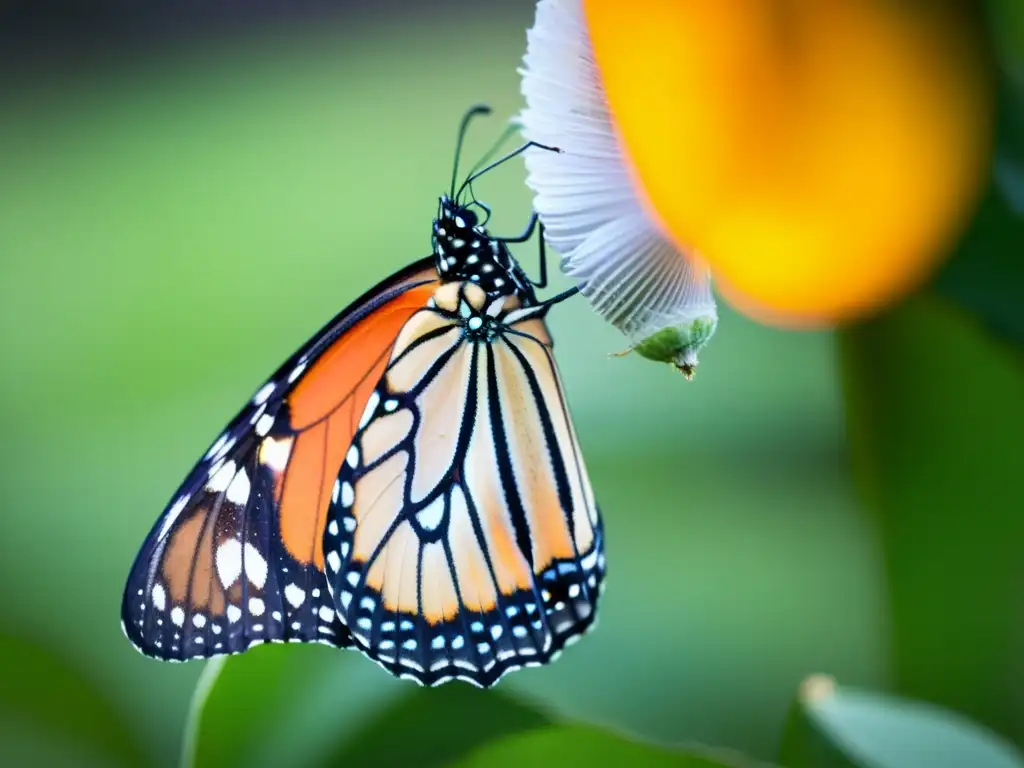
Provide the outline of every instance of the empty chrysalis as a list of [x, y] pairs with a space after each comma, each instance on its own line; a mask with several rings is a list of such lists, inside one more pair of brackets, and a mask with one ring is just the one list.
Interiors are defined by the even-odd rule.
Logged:
[[594, 310], [628, 337], [629, 350], [645, 358], [675, 365], [690, 379], [698, 360], [698, 353], [714, 333], [718, 321], [708, 268], [693, 254], [684, 253], [664, 233], [633, 180], [628, 159], [618, 141], [587, 31], [581, 0], [539, 0], [534, 26], [527, 32], [527, 51], [520, 71], [526, 106], [519, 118], [524, 138], [563, 149], [561, 153], [536, 153], [526, 156], [527, 182], [535, 194], [534, 206], [545, 228], [546, 241], [562, 255], [561, 270], [577, 282]]
[[686, 379], [692, 379], [698, 360], [697, 354], [715, 332], [716, 320], [713, 316], [706, 315], [697, 318], [691, 322], [683, 323], [656, 331], [625, 351], [613, 354], [619, 357], [633, 351], [645, 358], [658, 362], [667, 362], [677, 367]]

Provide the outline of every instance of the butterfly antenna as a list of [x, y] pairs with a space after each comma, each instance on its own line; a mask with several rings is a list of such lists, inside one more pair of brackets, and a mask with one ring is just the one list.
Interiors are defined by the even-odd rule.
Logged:
[[562, 150], [556, 147], [545, 145], [534, 141], [530, 141], [481, 169], [476, 171], [469, 175], [460, 187], [455, 197], [459, 197], [466, 188], [471, 185], [473, 181], [493, 169], [533, 147], [546, 150], [546, 151], [561, 152]]
[[463, 141], [469, 124], [473, 117], [480, 115], [486, 115], [490, 114], [492, 110], [488, 105], [482, 104], [478, 104], [469, 108], [462, 118], [458, 131], [450, 190], [450, 196], [453, 200], [455, 196], [455, 185], [458, 173], [459, 162]]
[[512, 134], [521, 129], [520, 123], [515, 122], [511, 122], [488, 150], [474, 165], [469, 172], [470, 176], [491, 159]]

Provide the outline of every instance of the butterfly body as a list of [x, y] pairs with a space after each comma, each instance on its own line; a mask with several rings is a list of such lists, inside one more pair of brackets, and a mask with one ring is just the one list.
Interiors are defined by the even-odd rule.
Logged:
[[148, 535], [130, 572], [122, 604], [122, 624], [129, 639], [144, 655], [175, 661], [237, 653], [264, 642], [314, 642], [361, 651], [394, 674], [432, 685], [456, 678], [489, 687], [510, 669], [546, 663], [593, 624], [604, 575], [603, 529], [569, 415], [544, 318], [551, 306], [569, 293], [541, 302], [503, 239], [489, 235], [472, 210], [443, 195], [432, 230], [434, 253], [391, 276], [343, 310], [276, 371], [221, 433], [186, 478]]
[[531, 282], [514, 258], [503, 240], [490, 236], [484, 226], [479, 224], [475, 212], [452, 201], [446, 194], [439, 199], [439, 213], [433, 224], [432, 246], [437, 262], [438, 273], [443, 281], [468, 281], [480, 286], [489, 295], [516, 295], [524, 304], [536, 304], [536, 299]]

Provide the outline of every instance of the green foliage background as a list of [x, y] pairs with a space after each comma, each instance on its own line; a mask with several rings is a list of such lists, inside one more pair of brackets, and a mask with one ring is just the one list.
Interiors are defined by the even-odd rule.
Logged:
[[[967, 714], [1024, 745], [1024, 493], [1021, 489], [1024, 380], [1020, 351], [988, 329], [1024, 328], [1024, 292], [1009, 295], [1000, 269], [1022, 269], [1019, 214], [994, 190], [990, 217], [1007, 228], [974, 233], [933, 292], [847, 334], [777, 332], [725, 311], [694, 383], [640, 358], [608, 358], [624, 342], [578, 300], [552, 314], [557, 353], [608, 532], [609, 577], [599, 627], [552, 667], [512, 674], [493, 695], [451, 685], [443, 694], [393, 680], [362, 657], [317, 647], [263, 647], [225, 664], [204, 711], [194, 714], [187, 747], [200, 764], [334, 764], [409, 763], [398, 742], [409, 740], [446, 764], [501, 735], [550, 722], [578, 720], [667, 745], [699, 741], [774, 760], [796, 687], [810, 673], [826, 672], [847, 683], [926, 698]], [[0, 111], [0, 584], [4, 585], [0, 627], [0, 763], [167, 765], [178, 763], [190, 700], [203, 664], [163, 665], [140, 657], [120, 634], [118, 610], [123, 581], [139, 543], [193, 461], [261, 380], [312, 331], [370, 284], [428, 251], [430, 216], [449, 176], [455, 124], [468, 103], [487, 100], [501, 116], [519, 109], [516, 70], [532, 10], [524, 4], [461, 21], [457, 38], [443, 15], [419, 14], [389, 23], [306, 27], [207, 42], [26, 84], [5, 81]], [[520, 166], [490, 175], [477, 192], [495, 206], [494, 231], [519, 232], [530, 211]], [[985, 280], [973, 263], [994, 264], [999, 317], [985, 317]], [[466, 156], [480, 153], [503, 125], [496, 119], [475, 129]], [[533, 247], [516, 251], [528, 268], [535, 263]]]

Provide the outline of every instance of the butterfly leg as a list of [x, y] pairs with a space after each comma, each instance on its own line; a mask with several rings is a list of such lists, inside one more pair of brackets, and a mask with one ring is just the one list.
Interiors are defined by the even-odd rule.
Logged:
[[[477, 205], [485, 212], [486, 216], [481, 225], [486, 226], [491, 217], [492, 213], [491, 207], [484, 203], [474, 198], [473, 204]], [[470, 190], [470, 191], [472, 195], [472, 190]]]
[[574, 296], [580, 292], [579, 287], [574, 287], [558, 294], [551, 298], [541, 302], [540, 306], [547, 308], [566, 300]]
[[[545, 288], [547, 284], [546, 242], [544, 234], [544, 225], [540, 222], [539, 241], [539, 265], [540, 277], [538, 281], [534, 281], [534, 286], [541, 288]], [[535, 221], [538, 214], [533, 213]]]
[[539, 228], [539, 253], [540, 279], [536, 281], [531, 281], [534, 286], [540, 288], [545, 288], [547, 284], [546, 243], [544, 237], [544, 225], [539, 219], [538, 215], [535, 211], [531, 216], [527, 226], [523, 233], [516, 237], [498, 238], [502, 243], [521, 243], [530, 239], [533, 235], [535, 229]]
[[[535, 211], [531, 216], [526, 228], [522, 234], [514, 237], [502, 237], [494, 238], [504, 243], [521, 243], [526, 241], [532, 237], [534, 231], [539, 223], [539, 219], [538, 215]], [[543, 232], [543, 226], [541, 223], [541, 228]]]

